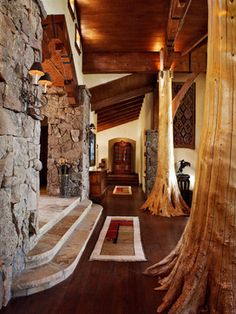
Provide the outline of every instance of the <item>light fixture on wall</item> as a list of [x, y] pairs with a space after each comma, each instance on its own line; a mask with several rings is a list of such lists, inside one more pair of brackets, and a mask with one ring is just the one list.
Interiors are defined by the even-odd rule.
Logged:
[[[52, 80], [49, 74], [44, 72], [42, 66], [40, 62], [34, 62], [28, 73], [28, 75], [22, 79], [22, 85], [21, 98], [24, 105], [25, 111], [34, 118], [40, 120], [44, 119], [40, 111], [40, 108], [46, 106], [48, 101], [46, 95], [47, 86], [52, 86]], [[43, 92], [39, 85], [39, 83], [43, 88]]]

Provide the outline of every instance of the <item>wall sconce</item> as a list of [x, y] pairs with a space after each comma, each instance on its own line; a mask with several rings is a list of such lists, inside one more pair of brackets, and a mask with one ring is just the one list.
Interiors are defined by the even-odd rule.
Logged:
[[[34, 62], [28, 73], [28, 75], [22, 79], [22, 84], [21, 99], [24, 105], [25, 111], [31, 116], [36, 119], [41, 120], [44, 118], [40, 111], [40, 108], [46, 106], [48, 101], [46, 95], [47, 86], [52, 86], [52, 80], [49, 74], [44, 72], [42, 66], [40, 62]], [[43, 93], [40, 92], [39, 83], [43, 88]]]
[[87, 139], [89, 139], [91, 135], [91, 134], [95, 133], [91, 130], [96, 130], [96, 128], [94, 124], [92, 122], [90, 125], [89, 123], [86, 127]]

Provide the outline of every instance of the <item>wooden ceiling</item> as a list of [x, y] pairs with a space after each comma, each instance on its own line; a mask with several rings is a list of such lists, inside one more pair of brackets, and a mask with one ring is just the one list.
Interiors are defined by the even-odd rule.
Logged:
[[[132, 74], [117, 80], [91, 88], [92, 100], [92, 109], [98, 114], [98, 132], [133, 120], [138, 119], [145, 94], [153, 91], [156, 86], [156, 74], [160, 67], [160, 49], [164, 48], [164, 67], [171, 68], [176, 72], [200, 72], [206, 70], [207, 15], [207, 0], [118, 0], [114, 1], [108, 0], [75, 0], [78, 23], [81, 35], [83, 55], [83, 73], [132, 73]], [[55, 21], [51, 20], [53, 27], [46, 32], [50, 40], [56, 36], [50, 32], [55, 31]], [[61, 53], [61, 57], [57, 56], [54, 48], [54, 64], [58, 71], [59, 65], [55, 64], [65, 53]], [[65, 44], [68, 57], [70, 60], [70, 48]], [[73, 94], [73, 85], [67, 93]], [[47, 64], [53, 61], [48, 58]], [[46, 43], [50, 51], [50, 45]], [[60, 36], [59, 40], [63, 41]]]
[[152, 92], [156, 82], [156, 74], [132, 74], [116, 80], [91, 88], [90, 90], [92, 97], [92, 108], [97, 114], [97, 132], [138, 119], [143, 102], [145, 93]]
[[156, 74], [160, 67], [160, 49], [164, 48], [164, 67], [173, 69], [177, 72], [200, 72], [206, 70], [207, 12], [207, 0], [118, 0], [114, 1], [108, 0], [76, 0], [76, 11], [81, 33], [83, 56], [83, 73], [134, 73], [131, 75], [90, 89], [92, 96], [92, 108], [98, 115], [98, 130], [103, 130], [138, 118], [145, 93], [152, 91], [156, 85]]
[[186, 59], [180, 58], [181, 54], [187, 51], [200, 41], [200, 44], [206, 38], [207, 30], [207, 0], [150, 0], [146, 1], [140, 0], [118, 0], [114, 1], [108, 0], [76, 0], [76, 7], [81, 31], [83, 54], [83, 73], [90, 73], [139, 72], [154, 72], [158, 70], [159, 66], [159, 52], [161, 48], [167, 48], [175, 53], [174, 58], [179, 61], [174, 64], [178, 63], [189, 62], [189, 55]]

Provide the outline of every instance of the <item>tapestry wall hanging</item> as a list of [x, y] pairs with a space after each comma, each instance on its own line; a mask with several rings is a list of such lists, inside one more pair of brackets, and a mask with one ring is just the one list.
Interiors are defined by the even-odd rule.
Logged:
[[[186, 148], [195, 149], [195, 91], [196, 87], [194, 82], [189, 89], [179, 107], [174, 119], [173, 127], [174, 137], [174, 148]], [[174, 82], [173, 85], [173, 99], [181, 88], [184, 83]]]

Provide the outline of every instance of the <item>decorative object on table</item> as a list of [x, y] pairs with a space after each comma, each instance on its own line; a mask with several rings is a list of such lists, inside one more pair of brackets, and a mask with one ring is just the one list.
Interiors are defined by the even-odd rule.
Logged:
[[113, 189], [113, 194], [118, 195], [132, 195], [132, 190], [131, 186], [115, 186], [114, 191]]
[[100, 163], [99, 164], [99, 168], [104, 169], [106, 169], [106, 159], [104, 158], [102, 158]]
[[184, 160], [180, 160], [179, 163], [180, 163], [179, 167], [177, 171], [177, 174], [182, 173], [184, 168], [187, 166], [190, 167], [191, 166], [190, 162], [186, 161], [183, 159]]
[[141, 239], [140, 231], [139, 218], [130, 216], [107, 216], [106, 220], [100, 233], [99, 238], [94, 249], [90, 258], [90, 260], [113, 261], [125, 262], [140, 261], [146, 261], [142, 246]]
[[72, 164], [68, 162], [68, 160], [62, 157], [57, 161], [55, 161], [55, 163], [57, 167], [59, 176], [60, 190], [60, 196], [63, 197], [70, 197], [69, 182], [69, 169], [70, 169]]
[[184, 175], [183, 170], [185, 167], [189, 167], [191, 166], [190, 162], [184, 160], [180, 160], [179, 163], [179, 167], [177, 171], [177, 179], [179, 188], [182, 196], [185, 201], [189, 207], [191, 207], [191, 203], [190, 186], [190, 176], [189, 174], [185, 174]]

